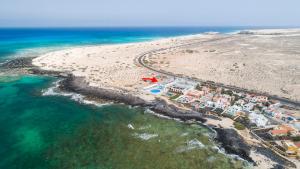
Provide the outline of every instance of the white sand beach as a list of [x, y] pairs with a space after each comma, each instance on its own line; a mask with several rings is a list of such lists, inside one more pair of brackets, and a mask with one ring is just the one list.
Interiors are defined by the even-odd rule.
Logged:
[[[135, 58], [139, 55], [145, 52], [162, 48], [167, 49], [148, 55], [146, 61], [154, 68], [201, 79], [213, 81], [268, 93], [300, 101], [300, 29], [280, 29], [278, 30], [260, 30], [250, 31], [245, 34], [209, 34], [185, 36], [156, 40], [148, 42], [143, 42], [127, 44], [107, 45], [77, 47], [69, 49], [47, 53], [33, 60], [33, 64], [47, 70], [54, 70], [71, 72], [76, 76], [80, 76], [85, 77], [86, 81], [92, 86], [123, 90], [146, 97], [140, 93], [140, 88], [146, 85], [140, 78], [158, 74], [135, 64]], [[196, 42], [204, 42], [192, 45], [170, 48], [178, 45], [194, 43]]]
[[126, 44], [91, 46], [79, 47], [58, 51], [48, 53], [33, 60], [33, 64], [45, 70], [53, 70], [67, 72], [74, 74], [76, 76], [84, 77], [91, 86], [111, 89], [129, 92], [145, 99], [154, 99], [154, 97], [141, 92], [141, 88], [148, 85], [140, 79], [143, 77], [148, 77], [157, 76], [158, 74], [136, 64], [135, 63], [135, 58], [142, 53], [146, 52], [146, 51], [180, 45], [195, 40], [202, 40], [213, 37], [210, 35], [205, 36], [201, 35], [196, 35], [194, 36], [190, 36], [175, 38], [171, 38], [146, 42]]

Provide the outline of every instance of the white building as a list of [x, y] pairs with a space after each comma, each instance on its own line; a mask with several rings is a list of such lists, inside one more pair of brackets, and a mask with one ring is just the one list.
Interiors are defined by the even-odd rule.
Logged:
[[177, 102], [185, 104], [193, 102], [193, 101], [196, 99], [190, 96], [188, 96], [182, 95], [184, 96], [180, 96], [180, 97], [176, 99]]
[[203, 96], [198, 100], [203, 103], [204, 103], [208, 101], [212, 101], [213, 95], [214, 94], [210, 93], [208, 94]]
[[240, 105], [244, 105], [245, 103], [246, 102], [242, 99], [239, 99], [239, 100], [235, 102], [235, 104]]
[[206, 108], [207, 107], [213, 108], [214, 106], [214, 102], [210, 101], [206, 101], [205, 104]]
[[190, 90], [194, 89], [197, 85], [197, 83], [195, 82], [183, 79], [177, 79], [172, 83], [170, 84], [166, 87], [170, 90], [169, 91], [180, 94], [185, 94]]
[[243, 110], [249, 111], [253, 110], [253, 109], [255, 105], [254, 103], [250, 102], [249, 103], [242, 105]]
[[252, 112], [249, 114], [249, 118], [251, 122], [252, 123], [253, 123], [258, 127], [264, 127], [268, 124], [268, 120], [264, 115], [255, 113], [256, 112]]
[[235, 105], [228, 107], [226, 111], [226, 113], [232, 116], [236, 116], [237, 113], [241, 111], [242, 111], [242, 107]]

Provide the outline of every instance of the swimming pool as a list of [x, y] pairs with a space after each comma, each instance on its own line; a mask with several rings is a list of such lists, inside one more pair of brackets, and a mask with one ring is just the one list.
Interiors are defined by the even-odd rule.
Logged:
[[159, 84], [154, 84], [156, 85], [152, 85], [148, 87], [147, 87], [143, 89], [149, 93], [154, 94], [152, 95], [157, 95], [162, 94], [164, 90], [164, 86]]
[[157, 94], [161, 93], [161, 90], [157, 89], [153, 89], [149, 91], [153, 94]]

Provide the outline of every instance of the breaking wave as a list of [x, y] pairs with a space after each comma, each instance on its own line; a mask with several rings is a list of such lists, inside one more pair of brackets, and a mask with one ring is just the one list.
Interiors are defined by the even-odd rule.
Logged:
[[153, 138], [158, 137], [158, 134], [154, 134], [144, 133], [141, 134], [135, 133], [133, 135], [138, 138], [139, 138], [143, 140], [148, 140]]
[[134, 130], [135, 129], [133, 125], [132, 124], [128, 124], [127, 127], [130, 129]]
[[147, 109], [146, 108], [145, 113], [148, 113], [161, 118], [173, 120], [180, 122], [185, 122], [183, 121], [182, 120], [177, 118], [173, 118], [166, 116], [156, 113], [153, 111], [149, 109]]
[[42, 91], [42, 96], [63, 96], [68, 97], [72, 100], [73, 100], [82, 104], [93, 105], [98, 107], [102, 107], [103, 106], [113, 104], [111, 103], [99, 103], [95, 101], [86, 99], [86, 97], [80, 94], [71, 92], [64, 92], [59, 89], [59, 85], [62, 80], [59, 80], [55, 82], [54, 81], [53, 86], [52, 86], [47, 89]]
[[217, 151], [219, 153], [225, 155], [225, 156], [230, 158], [232, 159], [236, 159], [244, 162], [248, 164], [247, 165], [251, 166], [251, 163], [244, 159], [239, 156], [240, 155], [230, 154], [226, 153], [225, 149], [223, 148], [221, 148], [217, 146], [210, 147], [212, 148], [212, 149]]
[[201, 149], [205, 148], [205, 145], [197, 139], [193, 139], [189, 141], [188, 141], [186, 146], [182, 146], [177, 148], [176, 151], [178, 153], [186, 152], [196, 149]]

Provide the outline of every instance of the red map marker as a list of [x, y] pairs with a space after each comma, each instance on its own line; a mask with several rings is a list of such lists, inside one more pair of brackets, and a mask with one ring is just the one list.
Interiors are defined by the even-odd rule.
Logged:
[[151, 78], [142, 78], [143, 81], [148, 82], [146, 81], [151, 81], [153, 83], [157, 83], [158, 82], [157, 78], [153, 77]]

